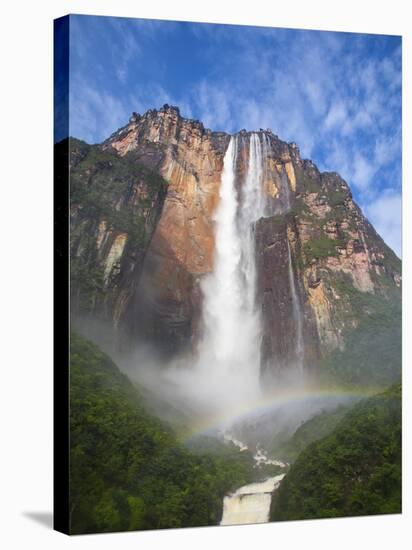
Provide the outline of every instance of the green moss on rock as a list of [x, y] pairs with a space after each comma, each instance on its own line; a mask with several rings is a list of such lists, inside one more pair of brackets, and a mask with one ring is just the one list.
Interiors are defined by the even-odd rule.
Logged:
[[324, 235], [320, 236], [322, 237], [317, 238], [304, 242], [303, 246], [303, 250], [307, 261], [309, 264], [312, 260], [316, 260], [333, 256], [339, 256], [338, 248], [347, 245], [343, 239], [332, 239]]

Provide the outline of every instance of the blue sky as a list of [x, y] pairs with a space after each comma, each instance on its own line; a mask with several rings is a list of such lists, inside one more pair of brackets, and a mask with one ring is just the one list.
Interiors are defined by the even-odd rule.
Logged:
[[296, 141], [304, 158], [311, 158], [321, 170], [338, 171], [351, 186], [356, 200], [375, 227], [397, 254], [401, 251], [401, 38], [392, 36], [205, 24], [88, 16], [70, 16], [70, 134], [92, 143], [101, 141], [127, 122], [132, 110], [141, 113], [150, 108], [158, 108], [165, 103], [178, 105], [183, 116], [200, 119], [210, 129], [232, 132], [245, 129], [271, 128], [283, 141]]

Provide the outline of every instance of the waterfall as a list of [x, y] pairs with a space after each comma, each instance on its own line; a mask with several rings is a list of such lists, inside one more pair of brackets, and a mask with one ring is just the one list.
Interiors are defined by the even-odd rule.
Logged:
[[217, 376], [221, 376], [232, 371], [236, 374], [237, 365], [241, 359], [237, 342], [239, 323], [243, 316], [243, 306], [242, 283], [239, 269], [242, 253], [241, 241], [236, 224], [238, 202], [235, 184], [235, 172], [237, 157], [237, 137], [232, 137], [225, 155], [221, 181], [219, 203], [215, 216], [215, 249], [214, 268], [213, 272], [202, 280], [202, 289], [204, 297], [203, 308], [204, 335], [200, 347], [201, 360], [207, 358], [212, 362], [207, 368]]
[[260, 313], [256, 305], [256, 275], [254, 226], [256, 221], [264, 214], [264, 201], [262, 189], [262, 148], [258, 134], [251, 134], [249, 145], [249, 161], [246, 176], [238, 196], [236, 181], [236, 170], [239, 142], [237, 136], [231, 137], [224, 159], [220, 190], [220, 200], [214, 217], [215, 225], [215, 252], [213, 272], [204, 278], [201, 284], [203, 295], [203, 334], [198, 351], [199, 355], [195, 370], [204, 382], [204, 389], [208, 388], [211, 394], [208, 398], [209, 404], [211, 399], [218, 408], [227, 410], [254, 400], [259, 396], [260, 350], [261, 328]]
[[269, 521], [270, 507], [273, 492], [277, 490], [285, 474], [282, 474], [269, 478], [261, 482], [253, 483], [242, 487], [232, 494], [224, 497], [223, 510], [223, 516], [220, 525], [235, 525], [255, 523], [264, 523]]
[[[265, 206], [265, 197], [262, 188], [263, 167], [262, 154], [262, 146], [258, 135], [253, 133], [250, 137], [249, 150], [249, 157], [248, 168], [245, 181], [242, 190], [242, 201], [239, 214], [238, 230], [240, 235], [242, 252], [241, 261], [241, 268], [245, 282], [244, 289], [245, 293], [246, 305], [250, 315], [257, 315], [256, 306], [256, 269], [255, 246], [255, 224], [257, 220], [264, 216]], [[257, 323], [260, 327], [260, 320], [256, 320]]]
[[303, 338], [302, 315], [299, 297], [298, 297], [294, 275], [289, 241], [287, 238], [288, 256], [288, 270], [289, 282], [292, 300], [292, 312], [295, 325], [295, 350], [297, 361], [297, 365], [302, 371], [304, 356], [304, 342]]
[[[277, 490], [283, 478], [286, 474], [284, 472], [272, 477], [266, 477], [261, 481], [250, 483], [237, 489], [236, 491], [225, 496], [223, 502], [223, 513], [220, 525], [231, 525], [253, 523], [263, 523], [269, 521], [270, 507], [273, 493]], [[259, 468], [263, 465], [276, 465], [283, 469], [287, 467], [285, 463], [275, 460], [269, 458], [264, 450], [257, 445], [254, 454], [255, 467]], [[232, 443], [238, 447], [240, 451], [251, 450], [245, 443], [233, 437], [229, 431], [224, 434], [224, 440]]]
[[[260, 376], [262, 323], [261, 309], [257, 303], [257, 275], [255, 241], [256, 222], [270, 212], [268, 200], [263, 189], [269, 144], [266, 136], [251, 132], [248, 142], [236, 135], [231, 137], [224, 157], [219, 194], [219, 202], [214, 215], [215, 246], [213, 271], [203, 277], [200, 286], [203, 297], [201, 331], [196, 354], [188, 365], [183, 358], [182, 365], [171, 368], [168, 372], [175, 384], [176, 397], [181, 390], [183, 400], [192, 413], [202, 416], [212, 415], [226, 420], [218, 428], [228, 427], [243, 410], [261, 398]], [[296, 365], [302, 372], [304, 359], [303, 320], [299, 295], [294, 273], [290, 246], [288, 241], [288, 271], [294, 326], [293, 340], [295, 352]], [[243, 155], [245, 146], [248, 146], [248, 162], [243, 182], [237, 180], [238, 156]]]

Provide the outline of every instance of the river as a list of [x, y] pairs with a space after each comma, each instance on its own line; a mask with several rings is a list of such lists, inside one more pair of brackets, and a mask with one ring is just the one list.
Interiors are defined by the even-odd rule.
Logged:
[[220, 525], [235, 525], [255, 523], [265, 523], [269, 521], [269, 517], [272, 494], [279, 486], [285, 474], [283, 473], [260, 482], [254, 483], [241, 487], [234, 493], [224, 497], [223, 508], [223, 516]]
[[[270, 507], [273, 492], [279, 487], [281, 481], [286, 474], [282, 473], [275, 476], [267, 478], [261, 481], [245, 485], [236, 490], [235, 492], [224, 497], [223, 506], [223, 515], [220, 525], [235, 525], [259, 523], [265, 523], [269, 521]], [[254, 457], [257, 466], [264, 464], [272, 464], [287, 467], [284, 463], [268, 458], [263, 449], [257, 448]], [[248, 449], [247, 445], [238, 440], [226, 433], [224, 439], [233, 443], [242, 451]]]

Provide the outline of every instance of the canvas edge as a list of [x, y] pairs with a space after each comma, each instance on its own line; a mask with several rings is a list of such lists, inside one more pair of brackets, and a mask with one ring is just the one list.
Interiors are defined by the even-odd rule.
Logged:
[[[54, 191], [53, 204], [53, 245], [54, 251], [53, 326], [54, 400], [53, 429], [54, 439], [53, 514], [53, 529], [70, 535], [69, 482], [69, 454], [70, 448], [69, 431], [69, 255], [68, 203], [69, 195], [69, 52], [70, 15], [53, 20], [54, 38], [53, 48], [54, 56], [53, 64], [54, 72], [54, 136], [53, 145], [54, 149], [53, 184]], [[67, 146], [62, 153], [56, 147], [56, 143], [66, 139]]]

